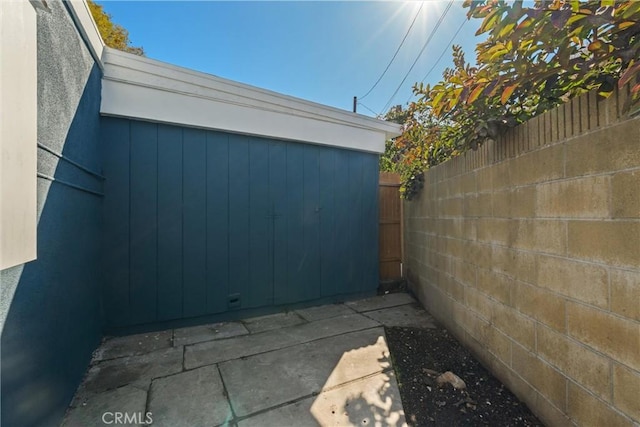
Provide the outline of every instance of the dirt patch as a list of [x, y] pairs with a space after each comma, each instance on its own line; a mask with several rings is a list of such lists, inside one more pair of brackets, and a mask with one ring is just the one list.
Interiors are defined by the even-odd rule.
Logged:
[[[388, 344], [399, 384], [400, 392], [407, 422], [413, 426], [544, 426], [527, 407], [500, 382], [494, 377], [452, 336], [444, 328], [428, 329], [389, 327], [386, 331]], [[466, 383], [466, 389], [455, 389], [449, 382], [439, 386], [436, 380], [439, 375], [448, 371], [454, 373]]]

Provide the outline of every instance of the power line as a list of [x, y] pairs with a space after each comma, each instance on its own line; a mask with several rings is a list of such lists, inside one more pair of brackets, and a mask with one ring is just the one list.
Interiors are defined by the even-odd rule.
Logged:
[[390, 61], [383, 72], [374, 84], [365, 95], [358, 98], [363, 99], [370, 94], [375, 87], [376, 87], [388, 70], [395, 59], [399, 51], [403, 45], [406, 39], [414, 25], [424, 5], [424, 2], [422, 2], [419, 8], [401, 42]]
[[408, 76], [415, 66], [422, 54], [437, 31], [444, 19], [452, 5], [455, 0], [450, 0], [445, 9], [430, 34], [427, 40], [421, 49], [418, 55], [413, 63], [396, 89], [393, 94], [384, 106], [380, 115], [387, 109], [398, 92], [406, 80]]
[[[447, 52], [451, 46], [453, 42], [464, 26], [468, 22], [468, 18], [464, 18], [464, 19], [453, 36], [448, 43], [446, 47], [433, 65], [426, 74], [419, 82], [424, 82], [430, 74], [431, 74]], [[413, 94], [407, 99], [407, 103], [412, 99]]]
[[362, 103], [360, 102], [357, 103], [375, 115], [378, 116], [378, 114], [374, 111]]

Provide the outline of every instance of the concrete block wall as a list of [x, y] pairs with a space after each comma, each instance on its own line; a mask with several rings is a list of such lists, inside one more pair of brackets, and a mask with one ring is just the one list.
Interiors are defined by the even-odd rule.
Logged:
[[549, 426], [631, 426], [640, 424], [640, 117], [633, 118], [627, 113], [628, 93], [622, 90], [603, 101], [594, 94], [586, 94], [507, 132], [501, 139], [426, 171], [425, 185], [419, 197], [405, 204], [405, 265], [410, 285], [425, 307], [478, 356], [481, 360]]

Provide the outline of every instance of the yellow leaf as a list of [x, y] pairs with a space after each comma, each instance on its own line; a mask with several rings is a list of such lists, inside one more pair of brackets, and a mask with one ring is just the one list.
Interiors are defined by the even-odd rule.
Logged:
[[621, 30], [623, 30], [627, 28], [631, 27], [636, 24], [632, 21], [626, 21], [619, 24], [618, 27]]
[[518, 86], [518, 84], [517, 83], [506, 87], [501, 96], [501, 102], [503, 105], [506, 104], [509, 99], [515, 90]]
[[484, 90], [484, 87], [481, 85], [477, 85], [471, 93], [467, 100], [467, 104], [470, 104], [474, 102]]

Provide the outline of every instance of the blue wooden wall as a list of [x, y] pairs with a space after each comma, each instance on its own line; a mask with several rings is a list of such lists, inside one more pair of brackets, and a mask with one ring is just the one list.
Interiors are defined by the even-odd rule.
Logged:
[[307, 301], [338, 299], [354, 294], [373, 293], [378, 284], [378, 156], [373, 154], [293, 142], [289, 142], [116, 118], [102, 118], [102, 143], [104, 152], [105, 306], [108, 329], [221, 314], [269, 307], [278, 308]]

